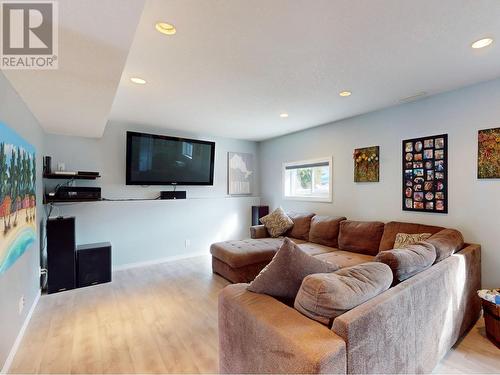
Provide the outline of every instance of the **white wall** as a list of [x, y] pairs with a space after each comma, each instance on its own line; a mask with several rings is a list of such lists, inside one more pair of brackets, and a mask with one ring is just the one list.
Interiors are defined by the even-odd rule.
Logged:
[[[2, 368], [15, 340], [38, 293], [40, 281], [39, 277], [40, 243], [38, 235], [35, 244], [22, 255], [13, 266], [0, 276], [0, 369]], [[43, 216], [42, 199], [41, 157], [43, 152], [43, 132], [37, 121], [4, 76], [0, 71], [0, 121], [15, 131], [36, 148], [37, 156], [37, 222], [41, 221]], [[19, 300], [23, 295], [25, 299], [25, 307], [20, 315], [18, 310]], [[40, 233], [40, 225], [38, 224], [37, 233]]]
[[[109, 123], [102, 139], [49, 135], [45, 136], [46, 154], [53, 156], [53, 167], [59, 162], [64, 162], [67, 170], [93, 170], [101, 172], [102, 178], [94, 182], [79, 181], [78, 185], [100, 186], [104, 198], [152, 198], [157, 196], [161, 190], [172, 190], [170, 186], [156, 186], [146, 187], [125, 185], [126, 130], [211, 140], [216, 142], [216, 156], [213, 186], [177, 187], [178, 190], [187, 190], [188, 199], [176, 201], [149, 201], [81, 203], [68, 205], [60, 205], [53, 211], [53, 215], [75, 216], [77, 243], [109, 241], [113, 244], [113, 266], [120, 266], [171, 257], [208, 252], [210, 243], [222, 240], [247, 237], [251, 216], [251, 206], [260, 203], [259, 192], [259, 175], [257, 171], [254, 181], [254, 193], [252, 197], [228, 197], [227, 192], [227, 151], [249, 152], [255, 155], [254, 164], [258, 166], [257, 143], [180, 132], [123, 123]], [[185, 246], [185, 240], [190, 240], [190, 246]]]
[[[351, 219], [388, 221], [393, 220], [424, 223], [456, 228], [462, 231], [466, 241], [482, 244], [483, 286], [497, 288], [500, 283], [500, 248], [498, 234], [500, 227], [500, 180], [478, 180], [476, 176], [477, 161], [477, 129], [500, 127], [500, 79], [412, 103], [401, 105], [263, 142], [260, 145], [262, 203], [275, 207], [280, 205], [287, 209], [337, 215], [344, 215]], [[416, 213], [401, 210], [401, 140], [442, 133], [449, 133], [449, 214]], [[283, 200], [281, 182], [281, 162], [319, 157], [333, 155], [333, 203], [317, 203]], [[373, 145], [380, 145], [380, 183], [353, 183], [353, 149]], [[357, 100], [355, 94], [346, 100]]]

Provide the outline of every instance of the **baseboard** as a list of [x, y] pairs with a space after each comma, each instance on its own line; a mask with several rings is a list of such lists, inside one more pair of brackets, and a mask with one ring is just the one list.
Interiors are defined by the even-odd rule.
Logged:
[[198, 253], [193, 253], [184, 255], [178, 255], [147, 261], [132, 263], [128, 263], [123, 265], [113, 266], [113, 271], [118, 271], [130, 269], [134, 268], [138, 268], [152, 265], [170, 262], [178, 260], [193, 258], [202, 256], [206, 256], [210, 255], [206, 252], [202, 252]]
[[41, 295], [41, 290], [39, 289], [32, 305], [17, 336], [15, 341], [3, 366], [0, 372], [2, 374], [7, 374], [12, 364], [16, 354], [30, 321], [34, 311], [37, 305]]

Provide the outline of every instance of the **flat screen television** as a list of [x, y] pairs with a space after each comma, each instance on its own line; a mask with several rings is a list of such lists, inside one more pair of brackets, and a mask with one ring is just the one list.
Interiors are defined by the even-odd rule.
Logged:
[[127, 135], [126, 178], [126, 185], [213, 185], [215, 146], [215, 142], [133, 132], [128, 131]]

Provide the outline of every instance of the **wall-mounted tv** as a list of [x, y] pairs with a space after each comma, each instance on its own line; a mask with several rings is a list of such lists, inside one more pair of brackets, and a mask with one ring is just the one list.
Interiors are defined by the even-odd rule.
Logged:
[[215, 149], [215, 142], [133, 132], [128, 131], [127, 135], [126, 178], [126, 185], [213, 185]]

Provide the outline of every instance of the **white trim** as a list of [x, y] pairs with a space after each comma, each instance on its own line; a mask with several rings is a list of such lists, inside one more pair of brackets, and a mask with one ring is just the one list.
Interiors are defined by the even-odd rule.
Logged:
[[138, 268], [153, 265], [170, 262], [178, 260], [187, 259], [193, 258], [205, 255], [207, 256], [210, 254], [206, 252], [200, 252], [198, 253], [194, 253], [178, 255], [147, 261], [137, 262], [133, 263], [129, 263], [121, 265], [113, 266], [113, 272], [115, 271], [128, 270], [126, 269]]
[[41, 290], [39, 289], [32, 305], [17, 336], [15, 341], [3, 366], [0, 372], [2, 374], [8, 373], [12, 364], [16, 354], [32, 316], [35, 309], [41, 296]]
[[[333, 200], [333, 156], [329, 156], [325, 157], [291, 162], [282, 162], [282, 179], [281, 184], [282, 196], [283, 200], [307, 201], [318, 202], [324, 202], [331, 203]], [[287, 196], [285, 192], [286, 166], [289, 166], [318, 163], [319, 162], [328, 162], [329, 166], [329, 188], [328, 197], [308, 196]]]

